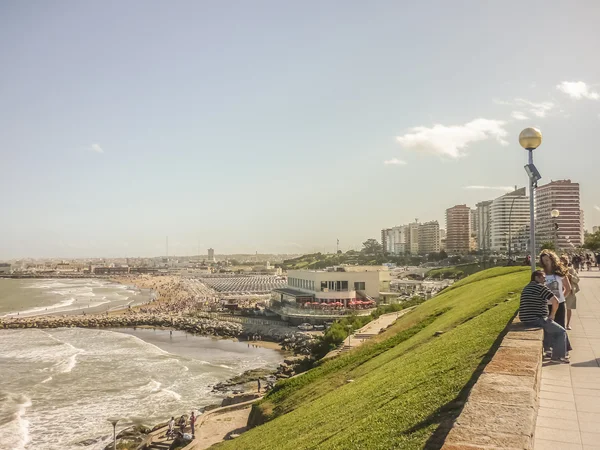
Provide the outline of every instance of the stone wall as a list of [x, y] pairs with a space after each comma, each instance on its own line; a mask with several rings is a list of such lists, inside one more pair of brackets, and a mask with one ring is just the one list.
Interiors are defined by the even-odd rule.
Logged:
[[538, 395], [541, 376], [543, 331], [539, 328], [526, 328], [515, 318], [497, 351], [475, 384], [460, 415], [457, 419], [448, 435], [442, 448], [444, 450], [503, 449], [532, 449], [538, 406]]

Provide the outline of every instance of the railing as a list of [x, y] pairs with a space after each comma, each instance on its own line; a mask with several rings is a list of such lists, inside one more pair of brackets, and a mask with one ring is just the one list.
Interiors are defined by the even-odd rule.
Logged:
[[270, 326], [289, 326], [285, 321], [266, 319], [260, 318], [234, 315], [223, 313], [199, 312], [195, 314], [200, 317], [217, 320], [233, 322], [243, 324], [263, 325]]
[[273, 311], [283, 315], [294, 316], [329, 316], [334, 317], [354, 314], [361, 315], [368, 315], [376, 308], [362, 309], [317, 309], [301, 308], [283, 307], [278, 309], [273, 309]]

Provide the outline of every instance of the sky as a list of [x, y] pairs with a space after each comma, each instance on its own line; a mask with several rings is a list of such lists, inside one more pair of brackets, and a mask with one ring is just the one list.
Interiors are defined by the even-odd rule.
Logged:
[[526, 153], [518, 144], [519, 131], [532, 125], [543, 132], [543, 142], [533, 157], [543, 180], [569, 179], [579, 182], [587, 229], [600, 224], [599, 146], [600, 116], [600, 1], [419, 1], [219, 1], [106, 1], [100, 2], [3, 0], [0, 9], [0, 258], [157, 256], [166, 254], [165, 238], [169, 236], [169, 254], [194, 255], [212, 246], [217, 253], [296, 253], [335, 250], [339, 238], [341, 250], [358, 249], [367, 238], [380, 238], [380, 229], [415, 221], [437, 220], [445, 227], [445, 209], [457, 204], [473, 205], [527, 184]]

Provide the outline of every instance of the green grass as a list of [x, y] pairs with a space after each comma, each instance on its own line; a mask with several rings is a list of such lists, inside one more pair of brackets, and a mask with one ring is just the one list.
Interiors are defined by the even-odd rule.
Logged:
[[[468, 278], [402, 317], [383, 334], [354, 350], [327, 362], [301, 376], [278, 383], [275, 390], [253, 408], [251, 418], [254, 422], [265, 418], [269, 421], [249, 431], [233, 441], [217, 444], [217, 449], [391, 449], [415, 449], [425, 447], [440, 424], [461, 409], [456, 402], [498, 337], [518, 308], [518, 292], [528, 282], [529, 274], [526, 268], [511, 267], [491, 269]], [[444, 331], [440, 336], [433, 336], [438, 331]], [[515, 292], [507, 302], [510, 292]]]

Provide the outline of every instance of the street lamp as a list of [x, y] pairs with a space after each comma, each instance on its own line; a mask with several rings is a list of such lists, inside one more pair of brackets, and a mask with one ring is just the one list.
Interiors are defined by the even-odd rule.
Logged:
[[113, 426], [113, 450], [116, 450], [116, 426], [119, 420], [120, 419], [114, 418], [109, 418], [108, 420]]
[[519, 142], [522, 147], [528, 151], [528, 163], [525, 167], [527, 173], [529, 177], [530, 211], [530, 255], [532, 272], [536, 271], [535, 240], [534, 203], [534, 189], [541, 176], [533, 164], [533, 152], [542, 142], [542, 133], [537, 128], [526, 128], [519, 134]]
[[554, 244], [555, 250], [558, 254], [559, 251], [558, 244], [558, 230], [559, 228], [557, 223], [556, 220], [560, 215], [560, 211], [554, 208], [551, 212], [551, 217], [553, 218], [554, 236]]

